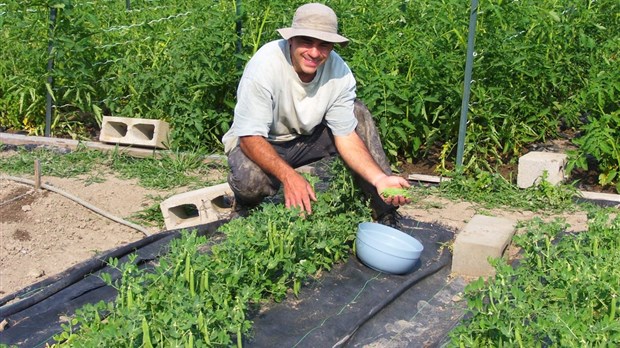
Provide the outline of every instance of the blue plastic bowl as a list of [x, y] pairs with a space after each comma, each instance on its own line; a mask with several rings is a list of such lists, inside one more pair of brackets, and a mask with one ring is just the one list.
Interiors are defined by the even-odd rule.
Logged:
[[423, 250], [423, 245], [416, 239], [399, 230], [381, 224], [369, 222], [359, 224], [355, 242], [356, 254], [362, 263], [371, 268], [385, 273], [396, 274], [404, 274], [413, 270]]

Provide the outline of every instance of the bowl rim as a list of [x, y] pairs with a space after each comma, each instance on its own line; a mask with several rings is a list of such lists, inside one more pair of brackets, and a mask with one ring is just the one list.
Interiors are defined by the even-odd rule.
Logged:
[[[356, 237], [367, 242], [375, 242], [384, 245], [388, 246], [393, 249], [409, 252], [410, 251], [423, 251], [423, 244], [414, 237], [408, 235], [403, 233], [404, 236], [386, 235], [383, 234], [379, 235], [372, 235], [372, 231], [367, 231], [369, 232], [358, 234]], [[400, 244], [394, 245], [390, 243], [386, 243], [386, 240], [398, 242]], [[411, 238], [402, 238], [405, 236], [409, 237]]]
[[[368, 241], [374, 241], [385, 245], [384, 240], [386, 237], [409, 245], [412, 248], [403, 248], [396, 246], [390, 246], [390, 248], [406, 252], [412, 252], [421, 253], [424, 249], [424, 245], [416, 238], [400, 230], [382, 224], [371, 222], [364, 222], [359, 224], [357, 233], [356, 234], [356, 239], [360, 239], [368, 243]], [[376, 230], [371, 227], [381, 227]]]

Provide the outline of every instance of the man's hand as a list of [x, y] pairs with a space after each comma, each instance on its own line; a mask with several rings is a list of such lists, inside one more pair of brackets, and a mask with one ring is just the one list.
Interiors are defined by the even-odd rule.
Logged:
[[279, 156], [272, 146], [262, 136], [246, 136], [240, 138], [240, 146], [245, 155], [260, 167], [264, 171], [269, 174], [273, 175], [282, 183], [284, 191], [285, 204], [287, 208], [295, 207], [300, 209], [304, 213], [312, 214], [311, 201], [316, 201], [316, 196], [312, 187], [305, 178], [298, 173], [287, 163]]
[[305, 178], [298, 173], [293, 171], [291, 174], [287, 175], [285, 179], [282, 182], [284, 191], [285, 205], [288, 208], [299, 208], [303, 213], [312, 214], [311, 201], [317, 201], [315, 193], [312, 187]]
[[[357, 173], [374, 186], [380, 195], [386, 188], [394, 188], [398, 189], [411, 187], [405, 179], [398, 176], [390, 176], [385, 174], [371, 155], [366, 146], [356, 132], [353, 132], [348, 135], [334, 137], [336, 148], [345, 162], [353, 171]], [[382, 196], [385, 202], [394, 206], [398, 206], [410, 203], [410, 199], [401, 195], [397, 195], [386, 197]]]
[[405, 189], [410, 187], [410, 184], [404, 178], [397, 176], [392, 176], [384, 175], [376, 179], [373, 184], [376, 188], [378, 192], [383, 198], [385, 202], [392, 205], [397, 206], [403, 205], [411, 202], [411, 199], [403, 194], [392, 195], [384, 196], [383, 194], [386, 189]]

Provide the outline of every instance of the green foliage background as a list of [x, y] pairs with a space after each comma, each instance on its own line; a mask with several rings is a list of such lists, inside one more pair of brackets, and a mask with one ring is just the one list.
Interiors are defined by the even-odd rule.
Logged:
[[[179, 149], [205, 148], [213, 152], [222, 150], [219, 140], [232, 120], [237, 82], [248, 59], [263, 43], [279, 37], [274, 29], [288, 25], [296, 7], [304, 2], [247, 0], [225, 1], [132, 1], [129, 11], [124, 1], [6, 0], [0, 4], [0, 34], [4, 44], [0, 54], [0, 126], [39, 135], [45, 130], [45, 88], [52, 89], [56, 104], [51, 135], [79, 137], [100, 126], [102, 115], [164, 119], [173, 126], [172, 147]], [[620, 102], [620, 3], [614, 0], [579, 2], [565, 0], [523, 1], [482, 0], [479, 4], [474, 67], [465, 150], [465, 167], [492, 170], [500, 164], [516, 160], [528, 144], [558, 137], [569, 130], [584, 136], [574, 140], [580, 149], [571, 156], [571, 168], [587, 168], [590, 155], [601, 174], [600, 183], [619, 186], [620, 166]], [[348, 62], [358, 81], [358, 95], [371, 109], [379, 125], [385, 149], [393, 161], [411, 161], [439, 152], [443, 170], [449, 170], [455, 154], [462, 97], [470, 5], [467, 1], [334, 0], [325, 2], [339, 14], [341, 32], [353, 42], [346, 48], [337, 50]], [[53, 41], [54, 85], [46, 86], [49, 37]], [[49, 7], [58, 8], [57, 24], [50, 37], [49, 31]]]

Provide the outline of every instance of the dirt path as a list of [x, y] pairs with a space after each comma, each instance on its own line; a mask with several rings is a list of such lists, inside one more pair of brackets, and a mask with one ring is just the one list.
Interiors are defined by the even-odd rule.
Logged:
[[[42, 189], [36, 192], [34, 187], [11, 180], [0, 180], [0, 297], [4, 296], [66, 269], [99, 253], [128, 243], [143, 238], [144, 233], [103, 216], [57, 193]], [[133, 180], [122, 180], [110, 175], [103, 183], [86, 184], [78, 179], [43, 177], [43, 181], [92, 205], [112, 215], [125, 220], [135, 213], [152, 204], [149, 195], [161, 195], [162, 192], [142, 188]], [[149, 233], [157, 233], [159, 228], [145, 227]]]

